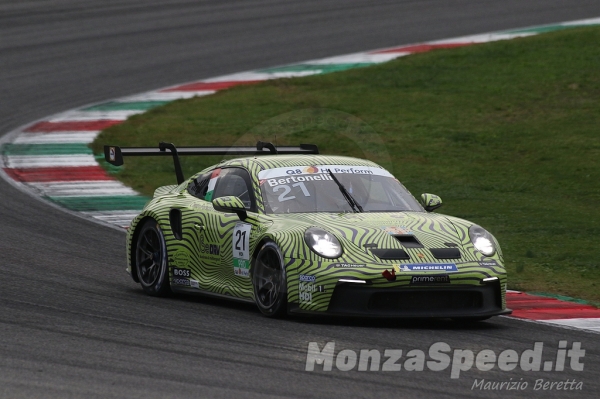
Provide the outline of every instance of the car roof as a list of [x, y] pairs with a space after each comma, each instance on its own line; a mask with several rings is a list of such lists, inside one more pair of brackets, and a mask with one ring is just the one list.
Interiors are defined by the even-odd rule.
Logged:
[[271, 155], [269, 156], [263, 156], [242, 158], [238, 158], [222, 162], [219, 166], [250, 166], [249, 163], [256, 165], [260, 170], [284, 167], [323, 165], [341, 165], [374, 167], [383, 169], [380, 165], [368, 160], [352, 157], [329, 155]]

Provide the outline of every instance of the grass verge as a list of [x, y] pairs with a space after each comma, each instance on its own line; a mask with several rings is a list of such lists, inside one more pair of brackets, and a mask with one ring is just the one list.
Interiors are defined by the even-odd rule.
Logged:
[[[583, 28], [502, 42], [414, 55], [376, 66], [304, 78], [284, 79], [230, 89], [211, 96], [173, 102], [103, 131], [93, 144], [94, 153], [100, 153], [103, 143], [125, 146], [155, 146], [161, 140], [181, 146], [251, 144], [258, 138], [283, 144], [317, 143], [322, 153], [377, 158], [382, 148], [369, 148], [378, 136], [391, 159], [383, 162], [413, 193], [432, 192], [441, 196], [445, 203], [442, 213], [462, 217], [485, 226], [498, 238], [503, 248], [509, 274], [509, 288], [530, 291], [546, 291], [600, 302], [600, 259], [597, 253], [600, 235], [600, 69], [600, 28]], [[115, 177], [149, 196], [158, 185], [174, 184], [173, 166], [168, 159], [130, 158]], [[219, 161], [219, 157], [184, 159], [185, 176]]]

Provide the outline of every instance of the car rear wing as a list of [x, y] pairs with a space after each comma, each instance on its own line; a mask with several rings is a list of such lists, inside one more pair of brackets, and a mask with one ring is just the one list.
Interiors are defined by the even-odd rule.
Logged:
[[221, 147], [223, 146], [207, 147], [183, 147], [177, 148], [171, 143], [160, 142], [158, 148], [148, 147], [131, 147], [123, 148], [116, 146], [105, 145], [104, 150], [105, 160], [112, 165], [119, 166], [123, 165], [123, 156], [167, 156], [171, 155], [173, 159], [178, 184], [183, 183], [185, 179], [182, 170], [179, 158], [182, 155], [193, 155], [197, 156], [202, 155], [238, 155], [245, 156], [268, 155], [283, 154], [281, 155], [296, 154], [319, 154], [318, 147], [312, 144], [301, 144], [297, 147], [291, 146], [283, 146], [275, 147], [272, 143], [259, 141], [255, 147], [247, 146]]

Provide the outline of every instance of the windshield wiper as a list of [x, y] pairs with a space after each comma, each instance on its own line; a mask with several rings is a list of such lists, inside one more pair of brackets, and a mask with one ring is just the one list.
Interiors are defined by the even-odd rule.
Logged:
[[338, 186], [342, 194], [349, 204], [354, 212], [364, 212], [364, 211], [361, 205], [359, 204], [339, 181], [330, 169], [328, 169], [328, 172], [331, 177]]

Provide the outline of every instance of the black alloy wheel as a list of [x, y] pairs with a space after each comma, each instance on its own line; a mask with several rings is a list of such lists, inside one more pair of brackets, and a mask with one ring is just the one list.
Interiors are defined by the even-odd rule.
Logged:
[[168, 258], [164, 236], [157, 222], [153, 219], [149, 219], [141, 226], [136, 243], [136, 255], [135, 259], [137, 276], [145, 292], [150, 295], [155, 296], [164, 296], [170, 294], [170, 290], [168, 274]]
[[281, 317], [287, 314], [287, 300], [286, 277], [281, 252], [275, 243], [270, 241], [263, 244], [255, 259], [251, 272], [256, 304], [261, 312], [268, 317]]

